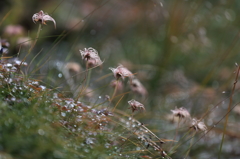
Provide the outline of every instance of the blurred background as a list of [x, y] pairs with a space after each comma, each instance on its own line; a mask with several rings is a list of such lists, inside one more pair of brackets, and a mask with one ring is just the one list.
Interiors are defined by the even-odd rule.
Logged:
[[[240, 13], [240, 1], [180, 0], [133, 0], [129, 1], [115, 0], [34, 0], [26, 0], [22, 1], [16, 0], [0, 0], [0, 34], [2, 41], [5, 40], [9, 43], [7, 56], [17, 57], [21, 60], [25, 58], [30, 65], [25, 71], [30, 77], [39, 79], [49, 86], [66, 92], [67, 96], [74, 96], [67, 78], [62, 72], [63, 66], [68, 66], [69, 71], [73, 71], [75, 84], [80, 85], [85, 77], [83, 72], [86, 68], [79, 51], [89, 47], [95, 48], [104, 62], [101, 68], [93, 68], [89, 84], [90, 95], [83, 100], [88, 103], [94, 103], [101, 102], [106, 95], [111, 95], [114, 89], [109, 84], [114, 78], [109, 67], [117, 67], [120, 63], [132, 71], [148, 92], [132, 91], [128, 80], [124, 81], [122, 89], [117, 94], [131, 91], [122, 98], [117, 108], [131, 114], [127, 102], [133, 98], [144, 104], [146, 109], [146, 113], [138, 113], [133, 116], [148, 126], [157, 135], [162, 138], [173, 139], [176, 132], [176, 123], [172, 120], [171, 111], [177, 107], [185, 107], [194, 118], [200, 119], [212, 130], [199, 141], [203, 134], [197, 134], [194, 141], [196, 142], [191, 149], [190, 158], [216, 158], [219, 152], [225, 119], [221, 119], [226, 115], [231, 91], [235, 77], [236, 68], [235, 63], [239, 63], [240, 56], [239, 52], [240, 34], [239, 30], [240, 22], [237, 17]], [[240, 113], [239, 96], [239, 87], [237, 83], [233, 101], [234, 108], [230, 114], [226, 134], [222, 150], [222, 158], [236, 158], [240, 155], [239, 146], [239, 117]], [[28, 55], [28, 51], [36, 36], [39, 25], [33, 23], [32, 16], [42, 10], [54, 18], [57, 25], [56, 29], [50, 20], [43, 26], [36, 44], [32, 52]], [[180, 157], [190, 147], [187, 141], [179, 145], [175, 158]], [[180, 140], [183, 135], [190, 127], [183, 123], [180, 127], [176, 140]], [[112, 101], [112, 108], [117, 103], [119, 99]], [[165, 149], [170, 149], [171, 144], [166, 144]]]

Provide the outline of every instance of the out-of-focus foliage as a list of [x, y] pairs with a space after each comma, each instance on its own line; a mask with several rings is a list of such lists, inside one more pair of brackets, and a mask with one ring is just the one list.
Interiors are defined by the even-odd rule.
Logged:
[[[2, 158], [97, 158], [116, 157], [135, 158], [143, 154], [150, 154], [153, 156], [160, 157], [162, 156], [168, 158], [166, 153], [159, 144], [152, 140], [154, 138], [159, 141], [164, 142], [160, 139], [141, 123], [123, 112], [116, 110], [114, 114], [105, 108], [101, 108], [96, 105], [89, 106], [79, 101], [72, 98], [66, 98], [55, 90], [49, 89], [42, 85], [36, 80], [29, 79], [19, 74], [21, 65], [21, 61], [14, 61], [14, 63], [7, 63], [3, 62], [0, 64], [1, 90], [0, 96], [1, 100], [0, 106], [1, 124], [0, 130], [1, 138], [0, 137], [1, 155]], [[152, 147], [147, 149], [144, 147], [148, 145]], [[102, 107], [107, 103], [102, 103]]]

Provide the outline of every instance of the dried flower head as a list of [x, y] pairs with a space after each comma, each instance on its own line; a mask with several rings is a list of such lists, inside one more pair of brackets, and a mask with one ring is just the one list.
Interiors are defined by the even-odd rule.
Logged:
[[110, 99], [111, 99], [109, 95], [105, 95], [105, 99], [106, 101], [110, 101]]
[[69, 62], [67, 63], [66, 63], [64, 67], [71, 73], [74, 75], [79, 74], [80, 73], [82, 69], [80, 65], [77, 63], [73, 62]]
[[194, 118], [192, 119], [192, 123], [190, 127], [191, 128], [192, 128], [197, 131], [199, 130], [202, 131], [206, 132], [207, 130], [207, 126], [202, 122], [201, 121]]
[[132, 109], [132, 113], [133, 112], [138, 110], [145, 111], [145, 108], [143, 104], [133, 99], [129, 101], [128, 102], [131, 107], [130, 108]]
[[24, 28], [20, 25], [7, 25], [5, 28], [4, 33], [9, 36], [22, 35], [24, 32]]
[[82, 60], [83, 58], [86, 62], [87, 60], [87, 66], [89, 67], [93, 67], [101, 65], [103, 63], [100, 58], [98, 54], [97, 50], [93, 49], [95, 48], [89, 47], [91, 48], [86, 48], [82, 51], [83, 50], [79, 50], [82, 57]]
[[180, 118], [189, 118], [190, 116], [189, 112], [183, 107], [179, 108], [176, 107], [175, 110], [171, 110], [174, 116], [176, 116]]
[[116, 88], [117, 91], [122, 91], [124, 86], [123, 87], [123, 82], [119, 80], [113, 80], [110, 82], [110, 86], [114, 88]]
[[137, 78], [134, 78], [130, 83], [131, 90], [136, 93], [139, 94], [144, 97], [147, 96], [148, 93], [146, 89], [142, 84]]
[[5, 39], [1, 39], [0, 37], [1, 46], [7, 48], [9, 48], [10, 47], [10, 43]]
[[124, 81], [125, 77], [129, 77], [129, 78], [133, 79], [134, 76], [133, 76], [132, 72], [128, 70], [128, 69], [121, 65], [120, 65], [116, 68], [110, 68], [108, 69], [112, 70], [113, 73], [115, 78], [117, 79], [122, 78]]
[[1, 41], [1, 38], [0, 41], [0, 54], [4, 53], [3, 52], [3, 49]]
[[114, 116], [112, 115], [114, 114], [106, 109], [100, 109], [102, 110], [97, 110], [96, 113], [98, 115], [110, 116]]
[[4, 39], [1, 39], [0, 37], [0, 54], [7, 54], [8, 52], [8, 48], [10, 45], [8, 41]]
[[46, 25], [46, 21], [51, 21], [55, 24], [54, 25], [56, 29], [56, 23], [54, 19], [46, 13], [45, 14], [42, 10], [40, 11], [39, 12], [34, 14], [32, 17], [32, 19], [34, 23], [38, 22], [42, 22], [41, 23]]
[[90, 88], [85, 88], [87, 89], [83, 88], [84, 89], [82, 93], [83, 93], [83, 95], [87, 98], [92, 98], [94, 95], [94, 91]]
[[25, 47], [31, 46], [31, 39], [28, 37], [19, 37], [17, 40], [17, 44]]

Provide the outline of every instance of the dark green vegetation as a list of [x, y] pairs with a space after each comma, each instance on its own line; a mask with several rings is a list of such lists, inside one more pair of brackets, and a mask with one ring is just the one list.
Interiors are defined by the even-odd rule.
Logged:
[[[168, 1], [156, 0], [145, 1], [141, 0], [124, 1], [120, 0], [103, 1], [85, 0], [51, 0], [47, 1], [17, 0], [1, 0], [0, 5], [0, 36], [4, 47], [8, 49], [8, 54], [3, 54], [0, 66], [0, 99], [0, 157], [11, 158], [142, 158], [162, 158], [165, 151], [171, 158], [182, 158], [187, 156], [191, 158], [239, 158], [239, 116], [240, 112], [239, 99], [239, 84], [233, 85], [238, 72], [234, 62], [239, 63], [239, 29], [240, 23], [238, 19], [240, 2], [223, 0], [216, 1], [198, 0], [172, 0]], [[131, 71], [147, 90], [148, 94], [135, 91], [131, 81], [127, 77], [123, 82], [123, 89], [118, 91], [110, 85], [114, 77], [109, 67], [117, 68], [118, 64], [122, 64]], [[207, 131], [194, 131], [197, 127], [190, 128], [193, 119], [185, 119], [178, 120], [171, 115], [176, 106], [186, 108], [192, 117], [202, 121], [207, 127]], [[103, 63], [102, 66], [89, 69], [78, 51], [90, 47], [96, 48]], [[56, 30], [52, 21], [46, 21], [47, 25], [34, 24], [31, 17], [41, 10], [47, 13], [56, 20]], [[128, 103], [132, 98], [144, 104], [146, 111], [136, 111], [132, 113]], [[165, 141], [164, 145], [159, 143], [159, 137]], [[24, 61], [28, 64], [16, 62], [15, 57], [20, 61]], [[4, 39], [11, 45], [7, 46]], [[106, 94], [110, 97], [105, 99]]]

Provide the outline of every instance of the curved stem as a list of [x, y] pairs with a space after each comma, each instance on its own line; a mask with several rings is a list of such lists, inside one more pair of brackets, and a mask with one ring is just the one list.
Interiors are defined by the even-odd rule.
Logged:
[[228, 112], [226, 115], [226, 119], [224, 125], [223, 133], [221, 142], [219, 151], [218, 158], [220, 159], [221, 154], [222, 150], [222, 148], [225, 136], [227, 124], [228, 122], [228, 117], [231, 110], [232, 101], [233, 95], [235, 91], [236, 83], [237, 85], [240, 70], [240, 66], [237, 65], [238, 68], [237, 69], [235, 80], [235, 82], [234, 82], [230, 97], [229, 100], [228, 109], [227, 113]]

